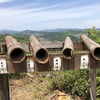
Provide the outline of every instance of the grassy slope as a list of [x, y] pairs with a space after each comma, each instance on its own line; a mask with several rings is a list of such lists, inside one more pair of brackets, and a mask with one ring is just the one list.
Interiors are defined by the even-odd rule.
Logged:
[[67, 36], [68, 36], [74, 41], [78, 41], [79, 40], [79, 36], [84, 33], [86, 32], [78, 31], [69, 30], [71, 31], [59, 32], [50, 32], [52, 33], [48, 32], [43, 34], [42, 36], [45, 38], [46, 38], [51, 41], [64, 41]]

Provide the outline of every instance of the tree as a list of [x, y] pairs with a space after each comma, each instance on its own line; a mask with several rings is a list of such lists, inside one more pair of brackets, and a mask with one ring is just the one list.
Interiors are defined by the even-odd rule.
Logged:
[[87, 32], [88, 36], [98, 43], [100, 43], [100, 30], [96, 30], [96, 27], [93, 26], [93, 27], [87, 30]]

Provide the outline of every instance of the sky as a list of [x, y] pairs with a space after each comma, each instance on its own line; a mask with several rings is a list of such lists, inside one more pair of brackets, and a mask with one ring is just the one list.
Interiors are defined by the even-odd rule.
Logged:
[[27, 30], [25, 29], [32, 30], [41, 30], [48, 29], [65, 28], [63, 29], [70, 28], [79, 28], [83, 29], [86, 28], [90, 28], [94, 26], [97, 28], [100, 28], [100, 0], [0, 0], [0, 31], [1, 29], [18, 30]]

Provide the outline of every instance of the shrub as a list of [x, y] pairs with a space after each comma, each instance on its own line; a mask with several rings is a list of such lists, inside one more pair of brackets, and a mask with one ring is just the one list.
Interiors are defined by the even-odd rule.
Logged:
[[60, 91], [64, 91], [70, 93], [74, 95], [82, 96], [86, 93], [89, 88], [89, 70], [84, 70], [80, 71], [65, 71], [56, 73], [56, 77], [54, 77], [54, 79], [52, 81], [51, 86], [51, 90], [59, 89]]

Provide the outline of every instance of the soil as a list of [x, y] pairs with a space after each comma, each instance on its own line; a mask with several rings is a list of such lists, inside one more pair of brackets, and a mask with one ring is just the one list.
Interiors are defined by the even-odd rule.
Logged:
[[81, 100], [79, 97], [76, 97], [73, 99], [72, 96], [63, 92], [58, 91], [60, 90], [52, 91], [51, 91], [49, 87], [50, 85], [50, 84], [49, 80], [43, 80], [45, 79], [41, 78], [41, 75], [37, 74], [36, 74], [32, 77], [30, 77], [28, 76], [24, 78], [20, 79], [10, 79], [9, 83], [10, 85], [11, 100]]

